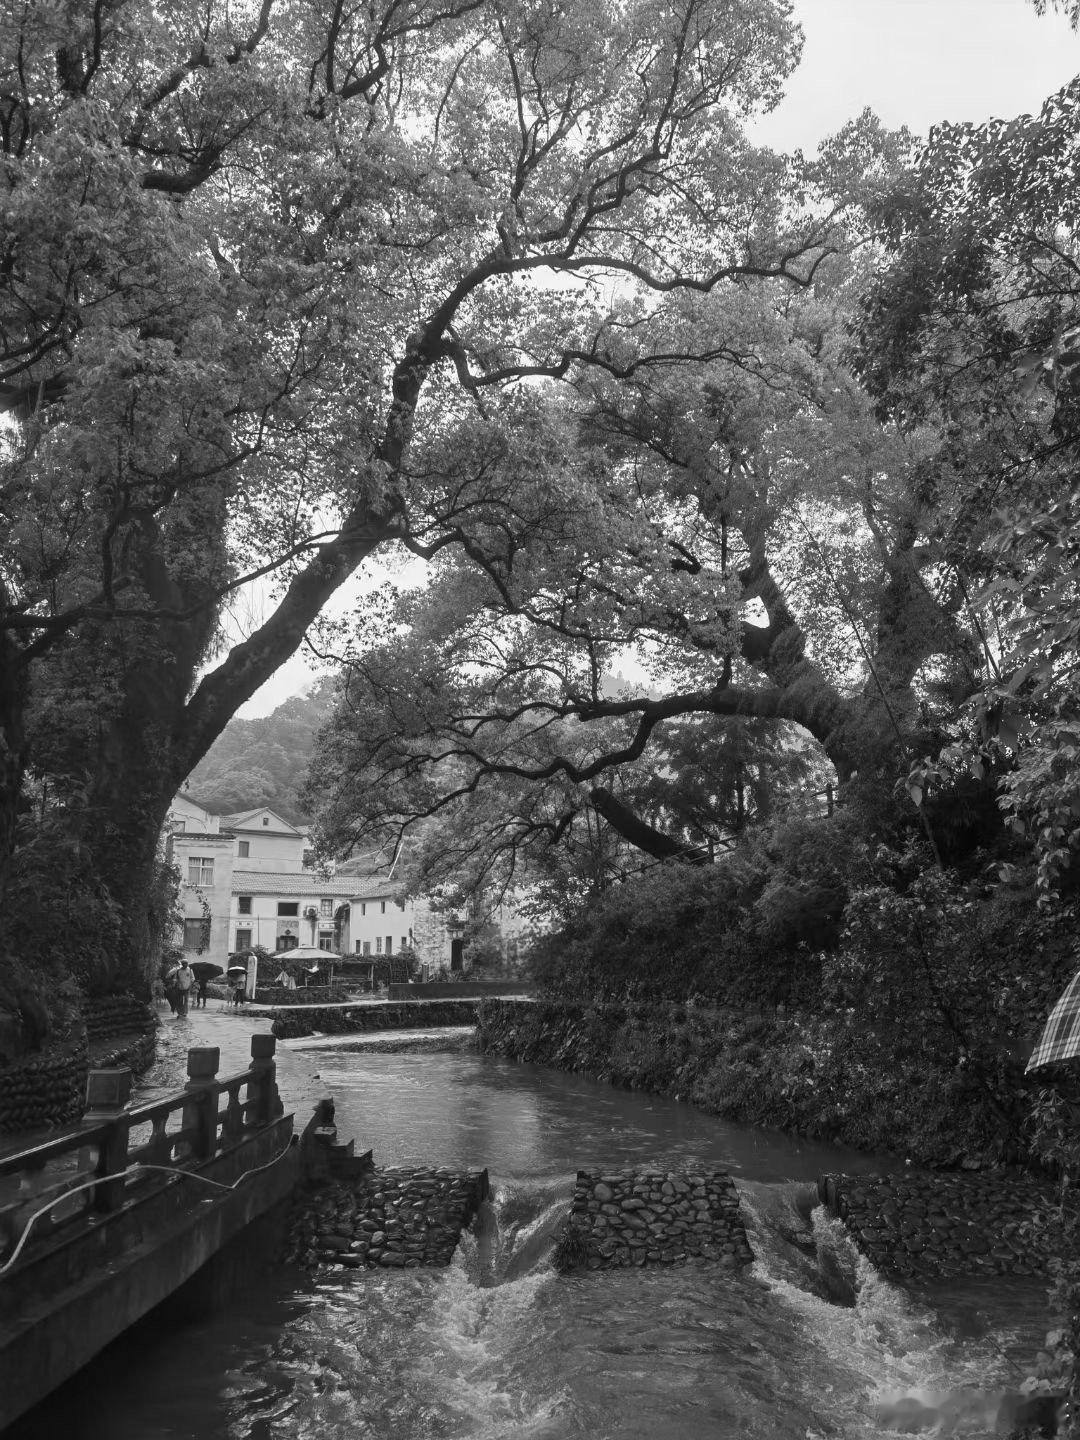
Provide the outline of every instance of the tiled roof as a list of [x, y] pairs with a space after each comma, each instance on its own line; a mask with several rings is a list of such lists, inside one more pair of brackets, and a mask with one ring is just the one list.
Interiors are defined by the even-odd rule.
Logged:
[[322, 877], [312, 872], [277, 872], [234, 869], [231, 890], [235, 894], [274, 894], [304, 896], [328, 896], [349, 899], [356, 893], [356, 879], [351, 877]]
[[351, 898], [362, 900], [373, 898], [398, 898], [401, 887], [394, 881], [385, 876], [359, 877], [339, 877], [343, 882], [347, 880], [351, 887], [350, 892]]

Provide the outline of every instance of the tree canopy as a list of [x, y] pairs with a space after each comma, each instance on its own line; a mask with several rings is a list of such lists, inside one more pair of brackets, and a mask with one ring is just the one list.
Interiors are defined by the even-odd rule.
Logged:
[[[471, 549], [477, 510], [497, 511], [511, 462], [540, 519], [576, 418], [551, 409], [541, 380], [571, 386], [592, 373], [613, 390], [674, 359], [671, 346], [698, 343], [683, 321], [688, 298], [769, 276], [804, 288], [838, 243], [838, 219], [863, 171], [841, 157], [828, 173], [754, 149], [739, 128], [746, 114], [776, 101], [801, 45], [786, 0], [536, 4], [533, 0], [390, 0], [362, 8], [331, 0], [247, 0], [154, 7], [141, 0], [34, 1], [14, 12], [0, 34], [0, 129], [4, 263], [0, 273], [0, 402], [15, 424], [4, 432], [0, 574], [0, 864], [8, 954], [39, 952], [55, 939], [20, 917], [25, 900], [63, 872], [100, 905], [96, 984], [141, 983], [155, 911], [148, 901], [159, 829], [170, 797], [239, 707], [297, 646], [329, 597], [378, 547], [398, 543], [425, 557]], [[243, 642], [225, 646], [219, 622], [222, 600], [259, 573], [276, 585], [276, 606]]]
[[[523, 401], [547, 417], [531, 463], [544, 482], [543, 510], [523, 508], [508, 477], [498, 512], [477, 513], [466, 553], [443, 558], [429, 591], [397, 599], [378, 642], [370, 622], [345, 666], [345, 702], [316, 762], [325, 844], [347, 848], [359, 834], [424, 831], [428, 869], [475, 846], [484, 875], [518, 864], [524, 845], [564, 839], [587, 804], [650, 854], [679, 853], [635, 826], [633, 807], [615, 801], [616, 777], [650, 762], [663, 776], [675, 723], [716, 749], [715, 719], [796, 724], [814, 740], [873, 835], [919, 828], [940, 863], [956, 845], [994, 842], [987, 816], [996, 796], [1016, 832], [1033, 837], [1044, 886], [1063, 872], [1080, 842], [1080, 808], [1075, 783], [1075, 544], [1076, 220], [1076, 82], [1017, 122], [939, 127], [919, 155], [865, 118], [823, 151], [819, 177], [858, 163], [861, 184], [841, 242], [802, 287], [745, 276], [737, 286], [691, 296], [667, 318], [668, 349], [613, 383], [593, 369]], [[602, 680], [628, 646], [647, 664], [648, 682], [612, 696]], [[490, 461], [511, 476], [522, 460], [501, 450]]]

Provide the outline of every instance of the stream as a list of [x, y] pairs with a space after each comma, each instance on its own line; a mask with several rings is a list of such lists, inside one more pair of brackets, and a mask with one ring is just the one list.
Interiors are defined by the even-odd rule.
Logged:
[[[622, 1091], [575, 1076], [458, 1051], [396, 1054], [370, 1047], [279, 1048], [279, 1082], [302, 1127], [319, 1095], [334, 1094], [339, 1132], [386, 1165], [428, 1164], [491, 1172], [492, 1197], [443, 1270], [277, 1272], [253, 1285], [230, 1309], [188, 1324], [150, 1316], [6, 1434], [8, 1440], [40, 1440], [64, 1433], [89, 1440], [527, 1440], [723, 1440], [757, 1436], [783, 1440], [870, 1440], [900, 1432], [990, 1437], [1001, 1397], [1020, 1383], [1047, 1327], [1044, 1284], [998, 1279], [903, 1292], [856, 1255], [841, 1227], [818, 1207], [811, 1216], [815, 1249], [783, 1238], [806, 1220], [818, 1171], [895, 1169], [903, 1159], [867, 1155], [728, 1124], [675, 1101]], [[727, 1168], [736, 1182], [757, 1260], [741, 1274], [701, 1260], [677, 1267], [557, 1276], [549, 1262], [577, 1171], [638, 1166], [676, 1170]], [[171, 1080], [184, 1043], [221, 1043], [213, 1031], [239, 1037], [243, 1021], [209, 1015], [168, 1032], [150, 1087]]]

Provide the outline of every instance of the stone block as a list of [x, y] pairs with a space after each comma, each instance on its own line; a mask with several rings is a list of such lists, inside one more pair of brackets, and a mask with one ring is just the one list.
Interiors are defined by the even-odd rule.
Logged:
[[220, 1064], [220, 1047], [194, 1047], [188, 1050], [187, 1074], [190, 1081], [210, 1081], [216, 1077]]
[[86, 1112], [105, 1112], [122, 1110], [130, 1100], [132, 1083], [132, 1075], [129, 1068], [92, 1070], [87, 1074], [86, 1089]]

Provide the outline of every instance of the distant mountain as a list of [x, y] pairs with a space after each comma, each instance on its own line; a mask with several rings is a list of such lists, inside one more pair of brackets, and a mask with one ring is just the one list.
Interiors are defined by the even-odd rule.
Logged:
[[186, 786], [189, 796], [215, 813], [230, 813], [266, 804], [292, 823], [302, 823], [310, 819], [298, 801], [298, 793], [304, 782], [313, 751], [316, 733], [334, 710], [336, 681], [330, 676], [317, 681], [309, 693], [289, 699], [264, 718], [232, 720], [189, 778]]

